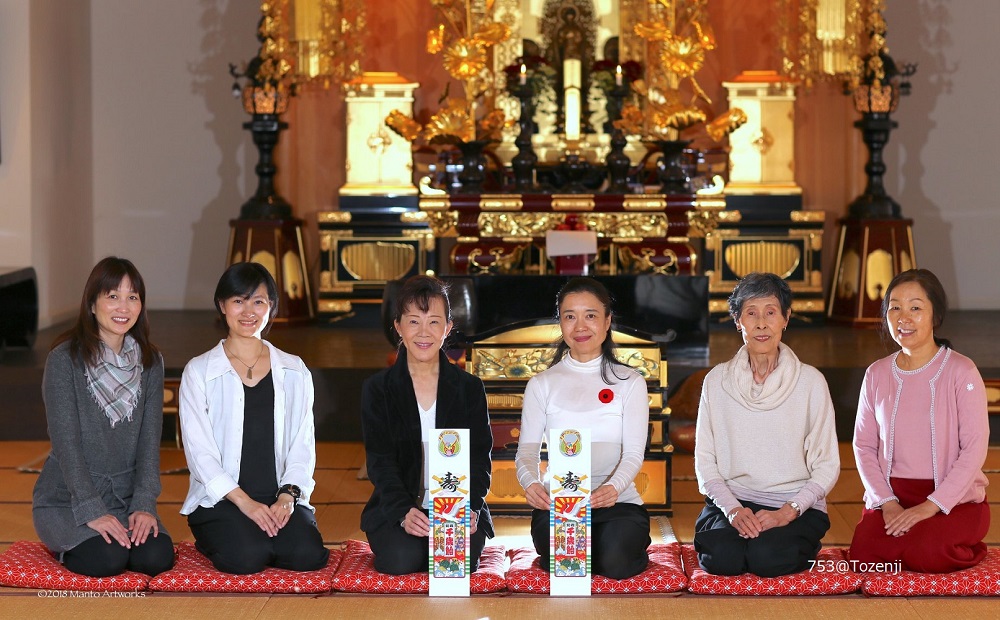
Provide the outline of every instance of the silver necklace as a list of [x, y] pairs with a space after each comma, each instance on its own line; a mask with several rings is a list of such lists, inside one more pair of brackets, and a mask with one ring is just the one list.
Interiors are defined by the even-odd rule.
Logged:
[[262, 340], [260, 344], [260, 350], [253, 364], [249, 365], [233, 353], [228, 347], [225, 340], [223, 344], [225, 350], [235, 359], [247, 367], [246, 378], [248, 380], [253, 380], [252, 372], [253, 368], [259, 363], [264, 347]]

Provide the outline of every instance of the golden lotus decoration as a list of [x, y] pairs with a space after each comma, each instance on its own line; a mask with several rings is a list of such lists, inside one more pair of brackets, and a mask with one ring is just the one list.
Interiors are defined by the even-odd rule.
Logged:
[[463, 38], [456, 41], [444, 50], [443, 59], [444, 67], [452, 77], [461, 80], [468, 80], [475, 77], [485, 68], [487, 57], [486, 47], [480, 43]]
[[449, 100], [444, 107], [432, 116], [423, 131], [423, 137], [429, 144], [446, 143], [455, 139], [463, 141], [469, 141], [475, 138], [475, 124], [469, 113], [465, 100]]
[[[698, 104], [711, 105], [711, 100], [694, 77], [704, 66], [706, 53], [716, 47], [715, 37], [708, 22], [708, 0], [651, 0], [648, 6], [647, 19], [634, 25], [634, 33], [647, 42], [647, 57], [651, 60], [646, 74], [648, 81], [633, 82], [633, 89], [644, 98], [644, 110], [631, 103], [623, 107], [621, 121], [615, 125], [630, 133], [641, 135], [648, 140], [678, 140], [681, 132], [706, 122], [708, 116]], [[742, 111], [732, 110], [724, 114], [728, 120], [705, 130], [711, 140], [719, 141], [747, 120]], [[681, 87], [686, 87], [691, 93], [690, 100], [686, 100]]]
[[487, 110], [490, 106], [479, 105], [481, 99], [491, 96], [495, 77], [489, 67], [490, 48], [510, 38], [510, 30], [507, 25], [494, 21], [492, 17], [493, 0], [431, 0], [432, 4], [438, 12], [440, 23], [428, 32], [426, 50], [432, 54], [441, 54], [443, 67], [451, 77], [463, 83], [464, 98], [450, 98], [417, 135], [413, 130], [413, 120], [405, 121], [401, 112], [393, 111], [386, 119], [386, 124], [407, 141], [413, 142], [422, 137], [428, 144], [437, 145], [479, 140], [492, 141], [499, 139], [501, 130], [509, 124], [501, 110], [484, 112], [482, 118], [477, 119], [476, 110]]

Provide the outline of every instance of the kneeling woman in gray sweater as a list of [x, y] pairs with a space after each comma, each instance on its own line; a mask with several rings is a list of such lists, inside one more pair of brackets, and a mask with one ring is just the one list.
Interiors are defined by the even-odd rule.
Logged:
[[156, 514], [156, 501], [160, 492], [159, 469], [159, 446], [162, 432], [163, 364], [161, 355], [150, 342], [143, 280], [131, 261], [108, 256], [95, 266], [86, 284], [77, 321], [70, 330], [58, 337], [47, 359], [42, 388], [52, 449], [33, 491], [33, 523], [40, 539], [73, 572], [93, 577], [113, 576], [129, 570], [156, 575], [173, 566], [173, 542]]

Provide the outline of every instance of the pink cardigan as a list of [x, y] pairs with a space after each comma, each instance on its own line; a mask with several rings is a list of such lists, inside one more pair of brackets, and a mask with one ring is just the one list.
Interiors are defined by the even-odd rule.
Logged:
[[[915, 371], [901, 371], [896, 364], [897, 353], [877, 361], [867, 369], [860, 395], [854, 435], [854, 453], [865, 490], [866, 508], [874, 509], [896, 498], [889, 483], [894, 454], [905, 454], [907, 460], [929, 459], [934, 473], [935, 490], [928, 498], [947, 515], [956, 504], [984, 501], [988, 481], [982, 470], [988, 450], [989, 428], [985, 387], [979, 371], [970, 359], [950, 349], [942, 348], [929, 363]], [[925, 404], [930, 419], [931, 437], [931, 454], [916, 454], [913, 438], [921, 429], [895, 424], [897, 408], [900, 404], [904, 382], [929, 381], [932, 401]]]

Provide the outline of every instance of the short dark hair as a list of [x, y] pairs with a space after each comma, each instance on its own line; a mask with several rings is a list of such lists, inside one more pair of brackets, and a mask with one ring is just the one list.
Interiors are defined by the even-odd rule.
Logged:
[[[942, 325], [948, 309], [947, 296], [940, 281], [934, 273], [926, 269], [911, 269], [899, 273], [892, 279], [886, 288], [881, 305], [882, 329], [888, 330], [885, 320], [888, 310], [890, 297], [894, 289], [899, 285], [912, 282], [918, 284], [924, 291], [932, 307], [932, 326], [936, 329]], [[939, 346], [945, 346], [951, 349], [951, 343], [946, 339], [935, 336], [935, 343]]]
[[279, 299], [277, 286], [273, 277], [266, 267], [257, 262], [240, 262], [232, 265], [225, 270], [217, 285], [214, 296], [215, 307], [221, 319], [225, 322], [225, 315], [221, 305], [227, 300], [234, 297], [249, 299], [261, 285], [265, 286], [270, 306], [268, 322], [262, 333], [266, 334], [269, 330], [277, 313]]
[[428, 312], [431, 299], [436, 298], [441, 299], [444, 305], [446, 314], [446, 321], [452, 322], [452, 314], [448, 293], [449, 285], [435, 277], [427, 275], [415, 275], [406, 280], [394, 302], [393, 313], [393, 322], [400, 322], [404, 313], [413, 305], [422, 312]]
[[127, 259], [110, 256], [99, 261], [92, 270], [85, 285], [76, 322], [73, 327], [58, 336], [52, 345], [52, 349], [64, 342], [70, 342], [70, 356], [78, 357], [91, 366], [96, 365], [99, 358], [99, 327], [92, 309], [99, 295], [106, 293], [117, 288], [127, 276], [140, 301], [141, 307], [135, 323], [129, 332], [140, 348], [144, 368], [151, 367], [158, 350], [150, 341], [144, 281], [134, 264]]
[[735, 321], [739, 320], [743, 306], [747, 300], [773, 296], [778, 299], [781, 312], [783, 316], [788, 317], [791, 311], [792, 293], [786, 281], [776, 274], [761, 272], [752, 272], [743, 277], [734, 288], [728, 299], [728, 303], [730, 314]]
[[[588, 277], [574, 277], [567, 281], [557, 293], [556, 308], [556, 318], [561, 321], [561, 307], [568, 295], [578, 293], [589, 293], [595, 296], [602, 305], [607, 316], [612, 316], [613, 297], [604, 285], [598, 281]], [[628, 366], [618, 360], [615, 354], [615, 345], [612, 335], [614, 327], [613, 318], [601, 347], [601, 372], [602, 380], [607, 384], [611, 384], [608, 374], [609, 370], [618, 380], [625, 379], [614, 372], [614, 366]], [[570, 350], [568, 345], [562, 337], [560, 337], [552, 363], [558, 363]]]

